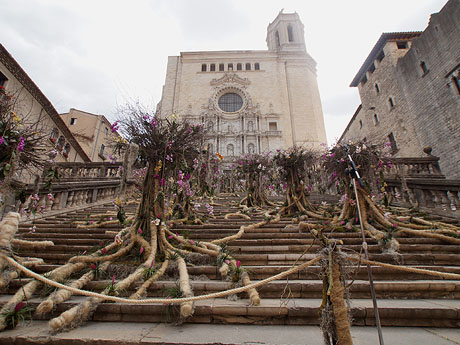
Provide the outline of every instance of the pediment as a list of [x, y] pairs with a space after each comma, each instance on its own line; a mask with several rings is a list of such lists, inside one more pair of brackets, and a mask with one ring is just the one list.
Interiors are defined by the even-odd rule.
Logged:
[[211, 85], [213, 86], [217, 86], [225, 84], [238, 84], [248, 86], [250, 83], [249, 79], [240, 77], [236, 74], [232, 72], [228, 72], [230, 73], [225, 73], [225, 75], [219, 79], [215, 79], [211, 80]]

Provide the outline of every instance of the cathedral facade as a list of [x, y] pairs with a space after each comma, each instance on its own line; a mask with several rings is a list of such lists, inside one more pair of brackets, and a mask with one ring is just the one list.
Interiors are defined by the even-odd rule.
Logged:
[[295, 145], [316, 148], [327, 141], [316, 75], [316, 63], [306, 51], [303, 25], [297, 13], [280, 13], [267, 29], [267, 42], [268, 50], [183, 52], [178, 56], [169, 56], [166, 78], [161, 101], [158, 105], [157, 114], [162, 117], [169, 117], [173, 114], [194, 123], [202, 123], [206, 129], [205, 144], [212, 153], [220, 153], [228, 159], [249, 153], [262, 153], [290, 147]]

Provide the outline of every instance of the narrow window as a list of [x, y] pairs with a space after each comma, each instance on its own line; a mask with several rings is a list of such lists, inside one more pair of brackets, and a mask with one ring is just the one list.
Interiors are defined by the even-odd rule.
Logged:
[[104, 131], [105, 133], [105, 135], [108, 135], [108, 129], [106, 126]]
[[376, 82], [375, 84], [375, 88], [378, 95], [380, 92], [380, 88], [378, 84]]
[[407, 42], [403, 41], [401, 42], [396, 42], [398, 50], [399, 49], [407, 49], [408, 47], [408, 46]]
[[202, 64], [201, 66], [201, 70], [202, 72], [206, 72], [207, 70], [207, 65], [206, 64]]
[[220, 64], [219, 65], [219, 71], [224, 71], [224, 64], [222, 63]]
[[251, 64], [250, 63], [246, 63], [245, 68], [246, 66], [246, 70], [251, 70]]
[[65, 142], [65, 138], [61, 135], [58, 140], [57, 143], [57, 148], [60, 150], [62, 150], [64, 146]]
[[229, 63], [228, 65], [228, 69], [229, 71], [233, 71], [233, 63]]
[[428, 69], [426, 65], [425, 61], [421, 61], [420, 64], [420, 66], [423, 72], [423, 74], [426, 74], [428, 71]]
[[62, 153], [66, 158], [68, 158], [70, 153], [71, 147], [69, 143], [67, 143], [64, 147]]
[[242, 65], [243, 64], [239, 63], [237, 65], [237, 70], [240, 71], [242, 70]]
[[391, 108], [393, 108], [395, 106], [394, 101], [392, 97], [391, 96], [388, 100]]
[[379, 114], [374, 114], [374, 124], [377, 125], [380, 121], [378, 115]]
[[455, 86], [457, 90], [457, 91], [459, 94], [460, 96], [460, 83], [459, 79], [455, 76], [452, 76], [452, 79], [453, 83]]
[[269, 131], [277, 131], [277, 123], [275, 122], [269, 122]]
[[290, 42], [294, 42], [294, 38], [293, 29], [291, 25], [288, 25], [288, 41]]
[[260, 64], [259, 63], [255, 63], [254, 68], [256, 70], [260, 70]]
[[279, 47], [280, 47], [280, 40], [279, 33], [277, 30], [275, 33], [276, 46]]
[[57, 128], [53, 128], [53, 130], [51, 131], [49, 139], [54, 143], [56, 143], [57, 139], [59, 135], [59, 132]]
[[3, 87], [4, 87], [6, 83], [8, 80], [8, 79], [1, 71], [0, 73], [0, 86]]
[[363, 126], [363, 124], [362, 120], [359, 121], [360, 127], [361, 130]]
[[393, 132], [388, 135], [388, 139], [390, 144], [392, 153], [396, 153], [398, 150], [398, 149], [395, 138]]
[[70, 121], [70, 125], [75, 125], [77, 122], [77, 118], [71, 118]]
[[105, 158], [104, 155], [105, 145], [103, 144], [101, 144], [99, 155], [103, 158]]
[[210, 67], [210, 71], [215, 71], [216, 69], [216, 68], [215, 64], [211, 64]]

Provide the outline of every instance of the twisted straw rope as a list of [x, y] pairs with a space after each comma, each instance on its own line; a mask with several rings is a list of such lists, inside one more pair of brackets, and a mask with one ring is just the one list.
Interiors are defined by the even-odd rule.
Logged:
[[96, 293], [75, 288], [56, 282], [36, 273], [21, 265], [12, 258], [5, 255], [0, 255], [0, 257], [6, 260], [13, 266], [28, 276], [36, 279], [48, 285], [67, 290], [80, 295], [99, 298], [116, 302], [136, 304], [161, 303], [164, 304], [181, 303], [191, 301], [195, 301], [221, 297], [246, 291], [252, 288], [256, 288], [275, 280], [281, 279], [293, 273], [297, 272], [314, 264], [322, 258], [319, 256], [309, 261], [273, 276], [246, 286], [209, 294], [192, 297], [172, 299], [155, 298], [151, 299], [135, 300]]
[[417, 273], [422, 274], [440, 277], [450, 279], [456, 280], [460, 280], [460, 274], [442, 272], [423, 269], [395, 265], [383, 263], [377, 261], [367, 260], [363, 258], [349, 256], [348, 258], [352, 261], [359, 262], [366, 264], [379, 266], [396, 270], [407, 272]]

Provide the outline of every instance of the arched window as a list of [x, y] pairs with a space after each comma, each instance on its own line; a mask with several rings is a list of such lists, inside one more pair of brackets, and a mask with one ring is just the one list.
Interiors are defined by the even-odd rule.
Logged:
[[293, 29], [291, 25], [288, 25], [288, 29], [287, 27], [288, 33], [288, 41], [290, 42], [294, 42], [294, 38]]
[[66, 158], [68, 158], [71, 150], [71, 147], [69, 143], [66, 143], [64, 147], [62, 153]]
[[65, 142], [65, 138], [61, 135], [58, 140], [57, 142], [57, 146], [59, 150], [62, 150], [64, 146]]
[[57, 128], [53, 128], [53, 130], [51, 131], [49, 139], [54, 143], [56, 143], [57, 139], [59, 135], [59, 132]]
[[254, 154], [255, 152], [255, 145], [253, 143], [249, 143], [251, 144], [248, 144], [248, 153], [250, 154]]
[[245, 68], [246, 66], [246, 70], [251, 70], [251, 64], [250, 63], [246, 63]]
[[210, 67], [210, 71], [215, 71], [216, 67], [216, 65], [215, 64], [211, 64]]
[[260, 70], [260, 66], [259, 63], [255, 63], [254, 68], [256, 70]]
[[275, 33], [276, 46], [279, 47], [280, 47], [280, 40], [279, 33], [277, 30]]
[[243, 64], [239, 63], [237, 65], [237, 70], [240, 70], [238, 71], [242, 70], [242, 65]]
[[234, 148], [233, 144], [228, 144], [227, 147], [227, 156], [234, 156]]

